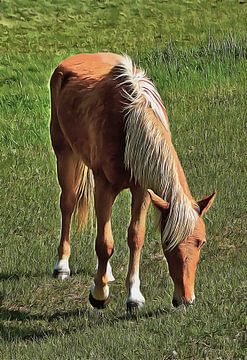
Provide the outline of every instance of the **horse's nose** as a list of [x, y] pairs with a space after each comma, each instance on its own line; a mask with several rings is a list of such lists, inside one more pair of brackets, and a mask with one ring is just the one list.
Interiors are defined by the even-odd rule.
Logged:
[[179, 307], [181, 305], [186, 305], [184, 306], [193, 305], [194, 303], [195, 298], [188, 300], [184, 299], [184, 298], [179, 301], [175, 298], [173, 298], [172, 303], [172, 305], [175, 307]]

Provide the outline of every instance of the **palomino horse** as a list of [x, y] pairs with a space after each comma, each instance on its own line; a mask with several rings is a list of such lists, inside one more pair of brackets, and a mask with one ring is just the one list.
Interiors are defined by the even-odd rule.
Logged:
[[141, 307], [145, 300], [140, 290], [139, 267], [141, 252], [144, 240], [146, 216], [151, 199], [155, 207], [159, 209], [162, 244], [174, 285], [173, 305], [190, 304], [195, 300], [194, 292], [195, 274], [201, 248], [206, 240], [204, 223], [202, 217], [211, 205], [215, 197], [215, 193], [198, 202], [193, 199], [182, 168], [172, 143], [166, 111], [161, 99], [155, 87], [142, 70], [137, 68], [129, 57], [108, 53], [77, 55], [63, 61], [55, 70], [51, 79], [51, 135], [52, 143], [57, 159], [58, 180], [62, 190], [60, 200], [62, 219], [61, 241], [58, 250], [59, 257], [54, 270], [54, 276], [63, 279], [70, 275], [69, 263], [70, 249], [69, 233], [72, 214], [74, 210], [81, 224], [86, 223], [88, 211], [94, 198], [97, 223], [96, 251], [98, 259], [98, 266], [89, 297], [91, 304], [97, 308], [105, 307], [109, 299], [109, 291], [108, 282], [114, 279], [112, 275], [109, 260], [113, 253], [114, 245], [111, 226], [112, 205], [119, 192], [126, 188], [130, 189], [132, 196], [131, 219], [128, 231], [128, 244], [130, 252], [129, 265], [126, 281], [128, 293], [127, 308]]

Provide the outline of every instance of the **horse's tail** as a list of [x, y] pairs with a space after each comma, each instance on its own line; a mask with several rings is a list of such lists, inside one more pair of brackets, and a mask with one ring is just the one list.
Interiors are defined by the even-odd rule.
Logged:
[[76, 201], [75, 206], [74, 216], [76, 219], [78, 229], [82, 229], [87, 223], [88, 219], [88, 215], [92, 216], [93, 212], [93, 208], [94, 186], [94, 181], [93, 174], [92, 170], [87, 167], [81, 160], [78, 160], [76, 167], [75, 176]]

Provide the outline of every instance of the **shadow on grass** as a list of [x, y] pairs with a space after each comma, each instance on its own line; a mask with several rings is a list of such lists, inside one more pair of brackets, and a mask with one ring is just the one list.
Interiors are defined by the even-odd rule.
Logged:
[[[158, 308], [151, 311], [145, 309], [141, 310], [134, 309], [131, 313], [124, 310], [111, 310], [111, 308], [101, 311], [95, 310], [89, 306], [87, 302], [83, 304], [79, 304], [76, 308], [67, 310], [60, 310], [55, 307], [51, 308], [50, 312], [39, 310], [35, 310], [28, 307], [23, 307], [3, 305], [3, 300], [6, 294], [0, 292], [0, 338], [10, 342], [18, 340], [26, 341], [41, 340], [52, 336], [56, 336], [60, 334], [68, 334], [88, 328], [92, 328], [103, 327], [107, 324], [113, 325], [119, 323], [127, 321], [138, 321], [142, 319], [158, 318], [170, 313], [172, 309], [164, 309]], [[39, 273], [17, 273], [0, 273], [0, 280], [5, 281], [13, 281], [25, 278], [29, 279], [47, 276], [47, 274]], [[80, 276], [85, 271], [75, 271], [74, 275]], [[52, 279], [52, 274], [49, 275]]]
[[[107, 311], [100, 311], [86, 308], [63, 312], [63, 311], [56, 312], [50, 315], [36, 314], [32, 314], [25, 310], [14, 310], [1, 307], [0, 312], [0, 338], [11, 342], [15, 340], [31, 341], [36, 340], [41, 340], [48, 337], [58, 335], [59, 333], [68, 334], [81, 330], [86, 327], [101, 327], [107, 325], [105, 323], [113, 325], [120, 322], [129, 321], [137, 321], [142, 319], [157, 318], [161, 317], [171, 312], [171, 309], [156, 309], [152, 311], [137, 311], [130, 313], [125, 312], [121, 314], [117, 311], [107, 313]], [[52, 322], [62, 320], [68, 320], [74, 317], [85, 317], [85, 324], [72, 324], [72, 326], [64, 326], [58, 323], [52, 326]], [[46, 324], [42, 324], [42, 320], [46, 322]]]
[[25, 311], [2, 308], [1, 310], [0, 308], [0, 320], [15, 321], [32, 321], [39, 320], [37, 321], [43, 320], [49, 322], [51, 322], [58, 319], [65, 319], [69, 317], [76, 316], [82, 316], [86, 311], [80, 310], [78, 309], [73, 311], [57, 312], [53, 313], [55, 314], [48, 315], [36, 314], [32, 314], [29, 312]]
[[[86, 313], [82, 310], [76, 310], [69, 312], [57, 312], [49, 316], [40, 314], [32, 314], [26, 311], [15, 310], [11, 310], [2, 308], [0, 312], [0, 335], [3, 339], [8, 341], [19, 340], [25, 340], [23, 341], [42, 339], [51, 336], [57, 335], [60, 331], [56, 329], [48, 329], [47, 323], [51, 324], [53, 321], [61, 319], [66, 319], [70, 317], [78, 316], [82, 316]], [[68, 333], [73, 332], [69, 329], [64, 330], [61, 326], [60, 330], [64, 333]], [[41, 320], [46, 321], [47, 324], [42, 325]], [[75, 331], [74, 326], [73, 331]]]
[[[53, 276], [52, 272], [40, 272], [32, 273], [34, 272], [23, 273], [17, 272], [15, 273], [0, 273], [0, 281], [11, 281], [18, 280], [22, 278], [39, 278], [50, 277], [52, 278]], [[77, 270], [75, 271], [74, 272], [72, 268], [71, 272], [71, 276], [79, 276], [83, 275], [85, 276], [89, 276], [93, 277], [94, 275], [95, 274], [91, 271], [87, 271], [83, 269]]]
[[40, 272], [38, 273], [34, 273], [28, 272], [30, 273], [23, 273], [17, 272], [15, 273], [0, 273], [0, 281], [7, 281], [14, 280], [18, 280], [22, 278], [34, 278], [43, 277], [47, 275], [48, 274]]

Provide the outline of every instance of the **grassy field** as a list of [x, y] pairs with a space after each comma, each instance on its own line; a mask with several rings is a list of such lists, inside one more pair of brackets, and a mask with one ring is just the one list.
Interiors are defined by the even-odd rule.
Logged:
[[[47, 1], [10, 0], [0, 2], [0, 218], [0, 359], [222, 359], [246, 359], [246, 316], [247, 174], [247, 5], [244, 1], [122, 1]], [[144, 67], [156, 84], [163, 99], [170, 119], [173, 139], [195, 199], [210, 194], [215, 188], [218, 192], [217, 200], [205, 219], [207, 230], [207, 244], [203, 249], [196, 280], [196, 305], [187, 309], [173, 309], [171, 305], [172, 285], [162, 253], [159, 235], [155, 231], [151, 209], [148, 220], [148, 226], [141, 268], [142, 289], [148, 303], [134, 318], [125, 313], [126, 294], [124, 284], [128, 259], [126, 235], [130, 212], [130, 198], [127, 191], [120, 195], [114, 206], [113, 226], [116, 248], [112, 263], [116, 281], [111, 287], [111, 305], [102, 312], [93, 310], [88, 303], [88, 292], [94, 275], [95, 259], [94, 248], [95, 228], [89, 229], [82, 235], [72, 232], [71, 280], [64, 282], [55, 281], [51, 276], [56, 259], [60, 228], [59, 193], [55, 169], [55, 161], [49, 138], [49, 77], [59, 61], [74, 53], [108, 50], [129, 53]]]

